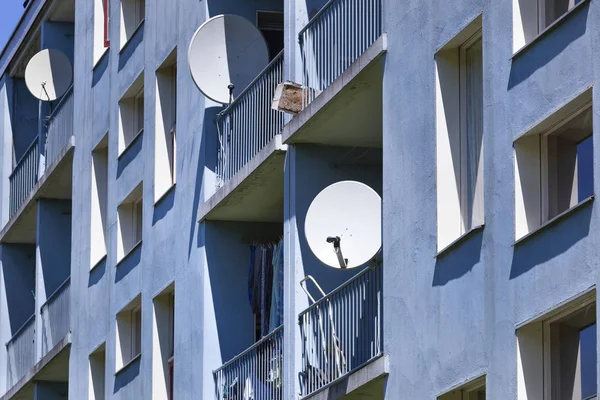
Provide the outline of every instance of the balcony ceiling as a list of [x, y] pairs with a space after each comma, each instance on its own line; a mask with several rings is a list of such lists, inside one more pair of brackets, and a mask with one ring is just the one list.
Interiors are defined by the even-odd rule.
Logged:
[[328, 87], [306, 108], [286, 125], [283, 132], [283, 140], [285, 144], [304, 143], [310, 143], [326, 145], [355, 147], [382, 147], [382, 99], [383, 59], [382, 55], [385, 51], [385, 38], [382, 37], [374, 44], [338, 78]]

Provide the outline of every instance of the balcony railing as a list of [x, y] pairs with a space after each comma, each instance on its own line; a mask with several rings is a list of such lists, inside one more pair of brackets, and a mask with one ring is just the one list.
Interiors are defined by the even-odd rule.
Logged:
[[27, 197], [38, 180], [39, 156], [39, 138], [36, 138], [18, 162], [13, 171], [9, 177], [10, 185], [10, 201], [9, 199], [10, 216], [12, 217]]
[[309, 22], [305, 28], [299, 33], [299, 39], [303, 68], [303, 86], [308, 89], [304, 91], [304, 106], [310, 104], [316, 96], [329, 86], [338, 77], [382, 35], [382, 0], [330, 0]]
[[302, 341], [301, 395], [306, 396], [331, 384], [340, 378], [359, 369], [382, 354], [382, 330], [383, 326], [382, 315], [382, 266], [373, 266], [362, 271], [353, 278], [327, 295], [315, 302], [306, 310], [299, 315], [299, 324]]
[[71, 87], [62, 98], [47, 121], [46, 158], [46, 165], [49, 166], [55, 161], [59, 154], [66, 144], [71, 136], [73, 136], [74, 110], [73, 88]]
[[6, 344], [8, 360], [7, 377], [8, 387], [12, 387], [18, 380], [24, 376], [35, 363], [35, 315], [32, 315], [25, 323]]
[[217, 186], [220, 187], [236, 173], [282, 130], [284, 123], [284, 117], [282, 113], [272, 109], [271, 105], [277, 85], [283, 81], [283, 50], [255, 79], [218, 117], [217, 124], [219, 131], [219, 145], [217, 161]]
[[65, 337], [70, 330], [70, 278], [68, 278], [53, 294], [49, 296], [45, 304], [41, 308], [42, 334], [42, 354], [45, 355]]
[[213, 373], [215, 382], [215, 395], [217, 400], [241, 400], [247, 398], [258, 400], [283, 400], [282, 390], [283, 346], [283, 325], [269, 334], [241, 354], [225, 364]]

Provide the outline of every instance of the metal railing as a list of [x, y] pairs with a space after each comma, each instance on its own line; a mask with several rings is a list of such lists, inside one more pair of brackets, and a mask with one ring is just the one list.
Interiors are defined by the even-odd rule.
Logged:
[[218, 116], [217, 122], [220, 143], [217, 158], [217, 186], [220, 187], [226, 182], [247, 163], [283, 129], [284, 121], [284, 114], [272, 109], [271, 105], [277, 85], [283, 81], [283, 50], [271, 62], [239, 96]]
[[340, 75], [382, 35], [382, 0], [330, 0], [325, 5], [308, 23], [299, 34], [299, 41], [303, 68], [304, 106], [309, 104]]
[[64, 338], [70, 330], [70, 276], [66, 281], [61, 284], [54, 293], [49, 296], [47, 300], [41, 308], [42, 334], [42, 355], [46, 354]]
[[283, 370], [283, 326], [281, 326], [263, 338], [245, 351], [213, 372], [215, 384], [215, 399], [220, 400], [241, 400], [247, 398], [251, 398], [255, 400], [283, 400]]
[[10, 197], [9, 201], [10, 215], [12, 217], [29, 194], [38, 180], [39, 158], [39, 137], [36, 138], [17, 163], [13, 171], [9, 177], [10, 185]]
[[382, 296], [382, 266], [373, 266], [362, 271], [353, 278], [313, 304], [299, 315], [299, 324], [302, 341], [301, 395], [306, 396], [327, 386], [342, 377], [360, 368], [382, 354], [383, 345]]
[[6, 344], [8, 360], [7, 377], [8, 387], [12, 387], [18, 380], [24, 376], [35, 363], [35, 314], [33, 314]]
[[73, 134], [74, 114], [74, 104], [73, 87], [71, 87], [62, 98], [46, 122], [47, 130], [46, 147], [45, 151], [46, 159], [46, 166], [50, 165], [54, 162], [65, 145]]

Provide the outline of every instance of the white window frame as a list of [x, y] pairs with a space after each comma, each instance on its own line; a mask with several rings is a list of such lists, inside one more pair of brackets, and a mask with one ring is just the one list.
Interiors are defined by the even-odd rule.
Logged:
[[584, 0], [568, 0], [569, 4], [566, 12], [562, 14], [557, 16], [555, 15], [553, 20], [549, 22], [547, 20], [547, 15], [546, 10], [550, 2], [553, 6], [556, 2], [561, 0], [538, 0], [538, 33], [542, 32], [568, 12], [576, 6], [580, 2]]
[[472, 400], [471, 395], [476, 393], [482, 389], [485, 389], [486, 386], [485, 377], [477, 379], [474, 381], [464, 386], [461, 391], [461, 400]]

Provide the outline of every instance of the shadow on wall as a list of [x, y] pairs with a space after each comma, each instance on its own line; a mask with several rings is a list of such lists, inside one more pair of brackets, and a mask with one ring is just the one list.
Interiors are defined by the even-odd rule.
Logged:
[[115, 275], [115, 283], [117, 283], [123, 279], [132, 271], [140, 265], [141, 259], [142, 250], [142, 246], [138, 244], [135, 248], [120, 261], [117, 265]]
[[142, 132], [136, 136], [130, 144], [124, 151], [118, 159], [117, 172], [117, 179], [119, 179], [122, 174], [125, 170], [137, 157], [142, 150], [144, 133]]
[[228, 361], [249, 347], [254, 343], [254, 318], [248, 296], [248, 278], [250, 263], [250, 245], [254, 242], [263, 243], [271, 241], [277, 241], [283, 233], [283, 228], [281, 224], [275, 223], [226, 222], [209, 221], [205, 223], [206, 237], [206, 254], [208, 275], [212, 294], [214, 313], [220, 348], [220, 357], [223, 362]]
[[141, 357], [138, 357], [128, 365], [121, 370], [115, 374], [114, 386], [113, 393], [117, 393], [121, 389], [128, 385], [130, 383], [138, 376], [140, 372], [141, 362]]
[[155, 205], [153, 209], [153, 217], [152, 224], [153, 226], [159, 221], [163, 219], [173, 207], [174, 203], [176, 190], [176, 186], [172, 186], [166, 193]]
[[263, 10], [283, 11], [284, 4], [284, 0], [257, 0], [240, 2], [239, 0], [207, 0], [208, 14], [208, 18], [210, 18], [222, 14], [235, 14], [243, 17], [255, 24], [257, 19], [256, 15], [256, 11]]
[[108, 67], [109, 63], [109, 55], [110, 51], [107, 51], [96, 65], [93, 71], [92, 82], [92, 87], [95, 87], [97, 84], [102, 78]]
[[464, 239], [453, 248], [438, 256], [436, 260], [435, 268], [432, 286], [436, 287], [445, 285], [451, 281], [460, 278], [469, 272], [480, 262], [483, 236], [483, 229], [479, 229]]
[[133, 35], [121, 50], [119, 55], [118, 70], [121, 71], [125, 66], [129, 60], [133, 55], [141, 43], [143, 43], [145, 26], [143, 21], [135, 33]]
[[10, 322], [11, 334], [13, 336], [34, 313], [35, 307], [35, 245], [14, 244], [2, 244], [2, 250], [3, 272], [5, 287], [5, 293]]
[[563, 219], [555, 222], [552, 229], [544, 229], [527, 239], [523, 242], [516, 245], [514, 249], [510, 275], [510, 279], [516, 278], [537, 266], [554, 258], [565, 252], [581, 240], [588, 236], [592, 213], [592, 204], [588, 204], [580, 209], [574, 211]]
[[[203, 185], [205, 169], [212, 171], [216, 170], [217, 134], [216, 119], [217, 115], [223, 108], [219, 106], [205, 108], [204, 111], [202, 126], [202, 131], [200, 135], [200, 144], [198, 148], [198, 154], [193, 199], [189, 233], [188, 258], [191, 254], [194, 238], [195, 229], [199, 225], [197, 215], [200, 202], [204, 192]], [[204, 239], [202, 235], [198, 235], [197, 240], [197, 248], [204, 246]], [[190, 148], [197, 148], [191, 144]], [[206, 100], [202, 104], [203, 108]], [[194, 135], [194, 131], [189, 134]]]
[[548, 32], [535, 43], [531, 44], [530, 47], [513, 59], [510, 74], [508, 85], [509, 90], [513, 88], [525, 80], [556, 57], [570, 45], [574, 41], [585, 34], [589, 10], [589, 3], [565, 18], [559, 25]]
[[92, 287], [100, 282], [104, 276], [106, 271], [106, 264], [107, 256], [105, 255], [94, 267], [90, 272], [88, 282], [88, 287]]
[[44, 200], [38, 201], [38, 217], [41, 221], [38, 229], [43, 230], [39, 235], [38, 244], [38, 250], [40, 258], [46, 295], [48, 297], [56, 291], [66, 280], [70, 276], [71, 270], [71, 200]]

